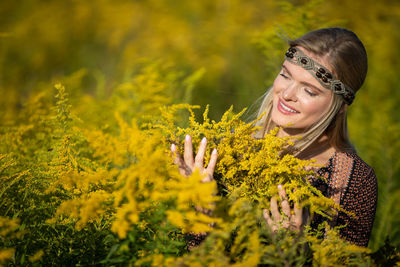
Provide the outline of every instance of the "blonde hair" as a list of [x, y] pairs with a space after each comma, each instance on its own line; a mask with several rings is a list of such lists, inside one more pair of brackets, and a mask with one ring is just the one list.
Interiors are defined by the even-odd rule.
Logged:
[[[290, 46], [299, 46], [319, 57], [324, 57], [328, 63], [337, 78], [357, 92], [362, 85], [365, 79], [367, 71], [367, 55], [363, 44], [353, 32], [342, 28], [326, 28], [310, 32], [297, 39], [288, 41]], [[340, 151], [355, 151], [348, 136], [347, 119], [347, 109], [341, 107], [345, 104], [341, 96], [334, 94], [328, 109], [318, 122], [308, 128], [302, 135], [300, 139], [294, 140], [295, 144], [291, 149], [291, 153], [298, 155], [319, 138], [323, 134], [327, 135], [331, 146]], [[259, 109], [258, 116], [260, 116], [264, 113], [263, 117], [255, 124], [261, 128], [256, 135], [257, 138], [261, 138], [272, 129], [276, 127], [271, 118], [271, 113], [273, 102], [273, 91], [271, 87], [267, 92]]]

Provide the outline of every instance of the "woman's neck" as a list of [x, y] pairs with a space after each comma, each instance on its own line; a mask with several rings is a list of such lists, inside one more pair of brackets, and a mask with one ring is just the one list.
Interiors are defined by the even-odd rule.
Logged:
[[317, 161], [316, 162], [317, 164], [326, 165], [328, 161], [337, 151], [330, 143], [328, 137], [325, 135], [323, 135], [315, 141], [297, 156], [301, 159], [308, 160], [312, 159]]
[[[328, 162], [331, 157], [336, 153], [334, 152], [340, 152], [330, 144], [328, 135], [323, 134], [316, 140], [310, 145], [297, 155], [298, 158], [306, 160], [315, 160], [317, 164], [323, 165], [325, 166]], [[295, 134], [286, 130], [280, 129], [277, 135], [278, 137], [295, 136], [300, 136], [300, 134]]]

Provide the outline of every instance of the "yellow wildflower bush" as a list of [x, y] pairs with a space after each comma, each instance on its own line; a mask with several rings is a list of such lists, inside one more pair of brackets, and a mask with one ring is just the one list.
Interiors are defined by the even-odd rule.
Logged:
[[[285, 184], [291, 200], [300, 202], [314, 212], [324, 213], [334, 206], [310, 186], [305, 178], [313, 173], [305, 169], [308, 163], [281, 153], [290, 145], [290, 139], [278, 139], [273, 133], [264, 140], [253, 139], [255, 129], [252, 123], [245, 123], [240, 120], [241, 113], [235, 114], [229, 109], [218, 123], [207, 118], [208, 108], [203, 115], [203, 123], [197, 122], [192, 107], [185, 105], [163, 107], [152, 124], [139, 124], [135, 118], [128, 123], [118, 112], [114, 113], [114, 123], [119, 127], [113, 130], [83, 128], [73, 113], [65, 88], [58, 84], [54, 108], [49, 108], [51, 115], [38, 116], [30, 122], [29, 127], [24, 124], [15, 128], [14, 135], [5, 134], [0, 137], [6, 141], [2, 147], [2, 178], [7, 186], [2, 188], [2, 212], [8, 216], [20, 216], [28, 229], [26, 237], [29, 250], [24, 251], [14, 241], [9, 244], [10, 249], [15, 249], [14, 263], [24, 263], [23, 255], [29, 259], [48, 263], [65, 262], [75, 257], [75, 262], [104, 264], [127, 263], [138, 265], [175, 265], [254, 266], [260, 263], [275, 264], [279, 262], [291, 263], [323, 262], [328, 257], [339, 257], [342, 262], [363, 252], [347, 249], [345, 243], [336, 242], [331, 251], [313, 253], [321, 248], [320, 239], [284, 231], [276, 236], [267, 228], [261, 213], [266, 206], [265, 200], [276, 194], [276, 184]], [[208, 138], [210, 150], [217, 147], [219, 158], [214, 182], [202, 183], [200, 174], [196, 171], [188, 177], [183, 177], [172, 162], [172, 156], [169, 149], [171, 143], [176, 143], [182, 154], [182, 142], [186, 134], [191, 134], [196, 148], [204, 135]], [[205, 239], [201, 245], [188, 251], [187, 244], [195, 233], [206, 235]], [[185, 121], [181, 108], [188, 108], [190, 114], [187, 128], [177, 125], [177, 121]], [[20, 212], [15, 203], [21, 203], [21, 198], [27, 205]], [[10, 153], [16, 141], [25, 146]], [[41, 99], [30, 102], [41, 107]], [[26, 172], [15, 171], [26, 167]], [[209, 210], [206, 215], [200, 210]]]
[[[95, 231], [88, 228], [80, 230], [74, 230], [73, 225], [66, 217], [63, 223], [53, 223], [49, 221], [56, 213], [57, 208], [65, 201], [70, 201], [90, 189], [81, 185], [88, 184], [96, 176], [93, 171], [96, 164], [86, 157], [84, 148], [82, 151], [82, 135], [72, 127], [76, 120], [72, 113], [67, 94], [63, 86], [57, 84], [54, 103], [51, 96], [52, 92], [33, 94], [13, 121], [8, 121], [0, 126], [0, 152], [1, 156], [0, 165], [0, 216], [7, 218], [17, 218], [20, 222], [20, 229], [25, 233], [21, 240], [8, 238], [0, 238], [0, 247], [7, 247], [16, 251], [9, 263], [13, 265], [25, 265], [29, 262], [39, 261], [45, 265], [56, 265], [61, 262], [79, 262], [89, 264], [95, 257], [96, 253], [103, 253], [109, 245], [105, 245], [95, 248], [95, 244], [106, 237], [107, 232]], [[78, 183], [71, 181], [69, 174], [80, 174], [91, 173]], [[92, 221], [91, 209], [82, 210], [83, 220]], [[88, 248], [83, 258], [75, 256], [82, 246]], [[91, 227], [104, 227], [104, 223], [93, 222]], [[91, 204], [98, 199], [92, 198]]]
[[307, 239], [310, 243], [310, 248], [314, 251], [313, 256], [313, 266], [352, 266], [360, 263], [360, 259], [364, 258], [364, 264], [372, 265], [372, 260], [364, 256], [371, 252], [368, 248], [361, 247], [351, 244], [340, 238], [338, 232], [331, 228], [326, 224], [324, 224], [325, 230], [323, 234], [323, 238], [321, 238], [321, 232], [315, 235], [309, 234], [307, 235]]
[[[160, 228], [158, 224], [146, 221], [146, 216], [161, 206], [169, 205], [168, 210], [162, 213], [158, 220], [177, 222], [180, 218], [181, 223], [176, 225], [184, 232], [202, 232], [210, 230], [209, 224], [220, 221], [205, 215], [193, 208], [194, 203], [198, 207], [212, 209], [212, 203], [218, 200], [216, 193], [216, 184], [211, 183], [207, 184], [201, 183], [201, 176], [195, 174], [187, 179], [180, 176], [176, 169], [172, 164], [170, 155], [165, 153], [165, 149], [162, 145], [162, 137], [158, 131], [151, 130], [147, 131], [141, 130], [135, 118], [128, 124], [120, 114], [120, 107], [116, 108], [114, 116], [118, 131], [109, 132], [107, 128], [100, 130], [93, 130], [79, 126], [73, 126], [79, 119], [72, 115], [64, 86], [57, 85], [56, 121], [57, 129], [55, 135], [57, 140], [54, 150], [57, 155], [51, 162], [50, 170], [57, 175], [45, 192], [52, 193], [61, 192], [67, 196], [62, 200], [57, 207], [53, 217], [46, 222], [52, 225], [73, 225], [77, 231], [82, 231], [93, 225], [114, 232], [122, 241], [131, 238], [127, 235], [136, 227], [146, 235], [151, 227]], [[155, 251], [141, 248], [137, 255], [146, 255]], [[139, 77], [143, 83], [151, 87], [163, 86], [161, 82], [156, 85], [143, 81], [144, 77]], [[189, 88], [196, 78], [194, 77], [184, 81]], [[178, 247], [184, 247], [185, 243], [177, 241]], [[126, 88], [138, 93], [136, 87]], [[143, 118], [143, 113], [137, 114], [139, 120]], [[124, 252], [124, 245], [118, 251]], [[155, 243], [160, 238], [154, 236]], [[144, 241], [151, 242], [147, 236]], [[153, 100], [153, 106], [158, 102]], [[176, 237], [182, 239], [178, 233]], [[143, 88], [142, 94], [147, 90]]]

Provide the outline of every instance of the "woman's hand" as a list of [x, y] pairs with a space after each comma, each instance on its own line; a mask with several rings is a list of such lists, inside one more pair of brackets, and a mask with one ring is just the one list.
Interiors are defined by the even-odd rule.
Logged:
[[300, 231], [303, 223], [303, 211], [301, 207], [299, 207], [298, 203], [294, 203], [293, 213], [288, 201], [286, 193], [282, 185], [278, 185], [278, 191], [281, 202], [281, 207], [283, 214], [283, 216], [279, 209], [276, 197], [272, 197], [270, 201], [270, 213], [268, 209], [263, 209], [263, 215], [265, 219], [267, 224], [273, 232], [279, 231], [277, 230], [281, 228], [289, 229], [293, 231]]
[[213, 180], [213, 175], [217, 160], [217, 151], [218, 150], [214, 149], [211, 155], [210, 160], [206, 168], [204, 168], [204, 157], [207, 145], [207, 141], [205, 137], [202, 140], [198, 149], [198, 152], [193, 160], [193, 149], [191, 137], [187, 134], [185, 138], [183, 160], [177, 151], [175, 144], [171, 144], [171, 151], [174, 155], [174, 163], [179, 167], [179, 171], [182, 175], [187, 176], [191, 175], [195, 169], [199, 169], [200, 174], [206, 175], [201, 182], [209, 182]]

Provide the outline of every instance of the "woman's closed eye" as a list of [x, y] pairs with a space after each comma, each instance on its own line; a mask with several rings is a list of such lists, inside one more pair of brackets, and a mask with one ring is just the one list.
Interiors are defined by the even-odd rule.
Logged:
[[282, 72], [281, 74], [280, 72], [280, 77], [281, 75], [284, 79], [288, 79], [289, 78], [287, 74], [286, 76], [286, 74]]
[[318, 95], [319, 94], [315, 93], [311, 90], [307, 88], [305, 88], [306, 93], [313, 97]]

